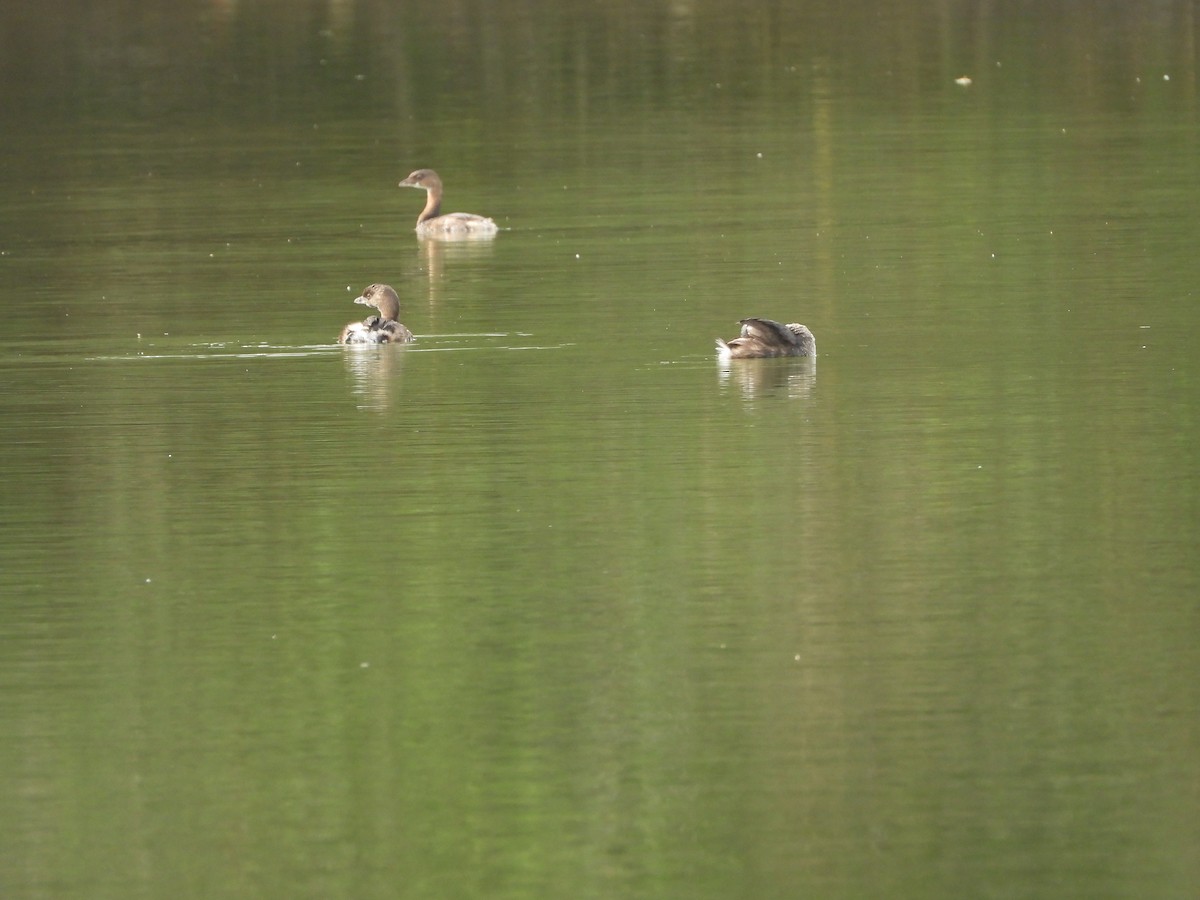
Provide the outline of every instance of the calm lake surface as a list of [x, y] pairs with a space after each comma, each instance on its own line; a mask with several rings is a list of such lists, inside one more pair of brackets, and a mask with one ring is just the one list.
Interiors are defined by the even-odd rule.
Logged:
[[[1200, 883], [1200, 363], [1200, 143], [1195, 10], [1190, 2], [992, 6], [961, 2], [882, 9], [830, 3], [331, 2], [306, 6], [144, 1], [90, 16], [57, 1], [0, 10], [0, 306], [7, 320], [0, 362], [0, 895], [25, 898], [741, 898], [1188, 898]], [[817, 336], [818, 359], [716, 363], [712, 344], [750, 314], [807, 324]], [[411, 231], [424, 196], [395, 184], [421, 165], [439, 169], [449, 209], [493, 215], [503, 231], [491, 242], [421, 242]], [[397, 287], [414, 346], [341, 348], [331, 343], [372, 281]]]

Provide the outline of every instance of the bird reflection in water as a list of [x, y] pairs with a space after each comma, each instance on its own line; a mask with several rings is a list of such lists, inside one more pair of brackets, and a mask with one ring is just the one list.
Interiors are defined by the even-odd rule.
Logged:
[[[424, 269], [428, 285], [428, 330], [435, 334], [440, 326], [438, 313], [442, 305], [445, 268], [447, 263], [453, 268], [471, 265], [491, 258], [494, 250], [494, 243], [489, 236], [481, 237], [466, 236], [434, 239], [419, 238], [416, 254], [417, 265]], [[465, 268], [459, 268], [459, 272], [465, 272]]]
[[793, 357], [781, 359], [748, 359], [722, 362], [717, 365], [720, 385], [737, 388], [745, 400], [781, 394], [794, 399], [807, 398], [815, 388], [817, 362], [815, 357]]
[[343, 352], [344, 364], [352, 382], [351, 393], [356, 397], [358, 409], [381, 411], [389, 408], [393, 400], [401, 391], [403, 365], [409, 350], [408, 345], [386, 344], [358, 344], [347, 346]]

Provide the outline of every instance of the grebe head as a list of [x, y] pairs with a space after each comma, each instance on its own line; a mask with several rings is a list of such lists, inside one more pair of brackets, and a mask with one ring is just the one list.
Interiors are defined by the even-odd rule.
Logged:
[[434, 190], [439, 191], [443, 188], [441, 179], [433, 169], [417, 169], [410, 174], [397, 186], [418, 188], [428, 191]]
[[382, 284], [372, 284], [363, 291], [362, 295], [355, 299], [355, 303], [373, 307], [379, 310], [382, 319], [386, 321], [394, 321], [398, 319], [400, 303], [397, 293], [390, 285]]
[[814, 357], [816, 353], [815, 337], [807, 327], [801, 324], [794, 323], [790, 323], [786, 326], [797, 338], [797, 345], [799, 349], [799, 355], [804, 356]]

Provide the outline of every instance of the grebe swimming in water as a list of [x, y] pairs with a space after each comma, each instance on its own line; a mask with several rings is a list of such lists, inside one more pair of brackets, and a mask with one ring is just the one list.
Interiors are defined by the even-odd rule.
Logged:
[[422, 189], [427, 192], [427, 203], [418, 218], [416, 228], [417, 234], [425, 236], [482, 236], [495, 234], [498, 229], [493, 219], [469, 213], [457, 213], [439, 214], [443, 193], [443, 184], [437, 173], [430, 169], [418, 169], [404, 179], [398, 186]]
[[409, 343], [415, 338], [409, 329], [397, 321], [399, 313], [399, 297], [391, 286], [384, 284], [372, 284], [364, 290], [362, 295], [355, 299], [355, 303], [375, 307], [381, 314], [368, 317], [361, 322], [352, 322], [344, 328], [338, 339], [338, 344], [389, 343]]
[[718, 338], [716, 344], [719, 360], [791, 356], [816, 357], [815, 337], [804, 325], [792, 323], [784, 325], [772, 320], [760, 318], [748, 318], [740, 321], [741, 329], [740, 336], [728, 342]]

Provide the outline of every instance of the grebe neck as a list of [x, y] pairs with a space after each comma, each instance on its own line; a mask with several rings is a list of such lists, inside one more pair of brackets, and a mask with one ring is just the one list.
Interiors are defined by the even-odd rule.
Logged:
[[427, 190], [427, 198], [425, 206], [418, 218], [417, 223], [419, 225], [427, 220], [437, 217], [440, 213], [440, 209], [442, 197], [442, 190], [440, 186], [430, 186]]

